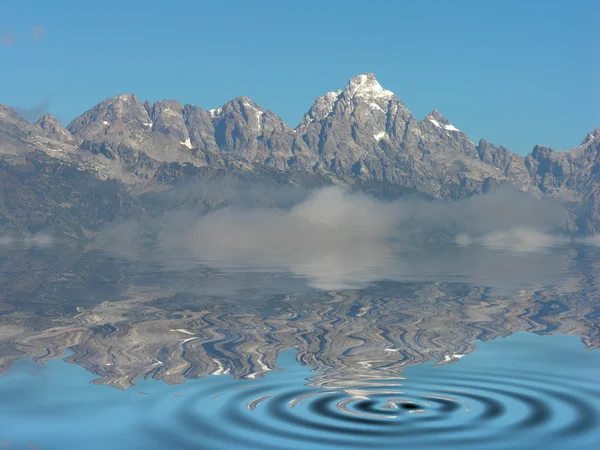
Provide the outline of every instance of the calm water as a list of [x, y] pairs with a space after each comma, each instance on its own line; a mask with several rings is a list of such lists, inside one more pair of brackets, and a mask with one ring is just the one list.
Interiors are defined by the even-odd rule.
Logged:
[[[304, 263], [292, 270], [261, 265], [210, 263], [191, 259], [131, 258], [90, 249], [49, 246], [4, 248], [0, 265], [0, 448], [47, 449], [294, 448], [384, 448], [563, 449], [594, 449], [600, 442], [600, 266], [596, 248], [567, 248], [549, 252], [467, 252], [462, 248], [449, 249], [450, 254], [396, 265], [387, 272], [358, 258], [330, 269]], [[451, 253], [461, 264], [449, 264]]]

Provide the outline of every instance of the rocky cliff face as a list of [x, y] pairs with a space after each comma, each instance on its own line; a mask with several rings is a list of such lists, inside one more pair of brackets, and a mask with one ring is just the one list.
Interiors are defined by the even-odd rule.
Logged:
[[600, 129], [589, 134], [580, 146], [566, 152], [557, 152], [538, 145], [526, 159], [483, 140], [476, 145], [460, 130], [436, 110], [421, 120], [417, 120], [395, 94], [380, 85], [372, 73], [352, 77], [345, 89], [327, 93], [317, 99], [296, 129], [292, 129], [273, 113], [264, 109], [246, 97], [237, 98], [214, 110], [206, 111], [196, 106], [180, 104], [174, 100], [143, 104], [134, 95], [122, 94], [104, 101], [75, 119], [65, 128], [49, 114], [34, 124], [27, 123], [13, 110], [0, 105], [0, 154], [4, 160], [17, 162], [32, 152], [40, 152], [102, 180], [117, 180], [133, 192], [161, 189], [191, 175], [197, 177], [199, 167], [224, 172], [233, 170], [260, 173], [288, 172], [367, 186], [375, 185], [414, 190], [438, 199], [458, 199], [494, 190], [505, 184], [521, 190], [554, 197], [564, 202], [577, 217], [576, 224], [581, 231], [588, 233], [600, 231]]
[[536, 146], [531, 154], [527, 156], [525, 161], [533, 184], [545, 194], [553, 196], [569, 204], [578, 211], [578, 225], [580, 230], [588, 233], [600, 231], [600, 128], [587, 135], [580, 146], [565, 152], [558, 152], [544, 146]]

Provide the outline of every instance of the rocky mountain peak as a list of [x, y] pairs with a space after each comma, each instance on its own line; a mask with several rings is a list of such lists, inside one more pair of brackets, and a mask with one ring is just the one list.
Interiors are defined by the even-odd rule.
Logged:
[[220, 120], [231, 114], [243, 116], [247, 121], [253, 121], [253, 119], [260, 118], [266, 112], [262, 107], [246, 96], [240, 96], [229, 101], [220, 107], [208, 111], [210, 115], [213, 119]]
[[288, 161], [293, 158], [295, 152], [304, 150], [302, 145], [294, 145], [295, 132], [277, 116], [270, 111], [266, 110], [246, 96], [242, 96], [228, 102], [219, 108], [208, 111], [210, 119], [210, 126], [200, 123], [202, 112], [194, 111], [187, 120], [189, 125], [193, 124], [195, 129], [189, 128], [192, 141], [203, 142], [209, 148], [217, 148], [220, 153], [232, 155], [245, 163], [263, 164], [283, 170], [288, 167]]
[[[355, 121], [357, 126], [361, 127], [368, 122], [374, 122], [373, 126], [378, 129], [374, 134], [383, 136], [381, 129], [396, 121], [396, 116], [400, 116], [403, 121], [407, 120], [411, 115], [402, 102], [396, 97], [392, 91], [383, 89], [372, 72], [352, 77], [344, 90], [331, 91], [317, 98], [311, 108], [304, 116], [298, 128], [304, 130], [312, 124], [319, 126], [319, 122], [327, 118], [333, 120], [337, 118], [346, 121]], [[370, 129], [368, 134], [372, 134]]]
[[439, 122], [440, 123], [448, 123], [448, 120], [436, 109], [435, 109], [427, 116], [425, 117], [428, 119], [433, 119]]
[[102, 102], [72, 121], [66, 128], [75, 136], [84, 139], [96, 138], [104, 135], [130, 131], [134, 130], [147, 131], [151, 126], [151, 119], [144, 105], [132, 94], [120, 94]]
[[435, 108], [430, 114], [425, 117], [425, 121], [427, 121], [435, 127], [446, 130], [447, 131], [451, 131], [460, 132], [460, 130], [451, 124], [449, 120], [445, 117]]
[[46, 114], [41, 117], [38, 120], [35, 124], [42, 134], [48, 137], [71, 143], [74, 142], [73, 136], [69, 132], [52, 114]]
[[258, 130], [261, 130], [264, 120], [265, 110], [245, 95], [234, 99], [226, 103], [222, 106], [216, 109], [210, 110], [209, 112], [215, 123], [225, 120], [230, 120], [241, 121]]
[[[158, 118], [161, 114], [174, 116], [178, 116], [182, 115], [183, 109], [182, 105], [176, 100], [171, 100], [165, 99], [160, 102], [156, 102], [152, 105], [150, 115], [153, 120]], [[147, 109], [147, 106], [144, 107]]]
[[308, 124], [314, 121], [319, 121], [323, 119], [333, 112], [334, 107], [340, 96], [344, 92], [341, 90], [328, 92], [324, 95], [317, 98], [312, 106], [304, 116], [300, 125], [299, 128]]
[[263, 113], [266, 111], [262, 107], [246, 96], [242, 96], [233, 100], [225, 105], [237, 105], [240, 109], [245, 111], [254, 112], [258, 111]]
[[51, 114], [47, 113], [40, 117], [36, 123], [43, 129], [46, 129], [50, 127], [61, 126], [62, 126], [58, 120]]
[[119, 115], [123, 115], [125, 111], [137, 110], [141, 107], [145, 110], [142, 103], [140, 101], [134, 94], [119, 94], [104, 101], [97, 105], [98, 109], [102, 109], [109, 110], [113, 111]]
[[345, 97], [352, 99], [356, 97], [361, 98], [388, 100], [394, 96], [393, 92], [385, 89], [380, 85], [373, 73], [365, 73], [367, 74], [358, 75], [351, 78], [344, 92]]
[[596, 128], [595, 130], [589, 133], [588, 134], [584, 139], [581, 144], [581, 145], [585, 145], [593, 141], [596, 141], [596, 143], [600, 143], [600, 128]]

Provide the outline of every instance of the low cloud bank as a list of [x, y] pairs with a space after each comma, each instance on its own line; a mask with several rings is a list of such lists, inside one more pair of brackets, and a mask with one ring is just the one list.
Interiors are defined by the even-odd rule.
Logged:
[[379, 280], [410, 281], [464, 281], [497, 288], [522, 288], [531, 283], [553, 283], [563, 275], [566, 262], [557, 255], [550, 256], [548, 252], [569, 242], [565, 232], [566, 216], [559, 204], [549, 200], [539, 200], [518, 192], [506, 191], [455, 202], [439, 202], [408, 199], [386, 202], [337, 187], [328, 187], [313, 192], [288, 207], [256, 207], [232, 206], [198, 217], [188, 212], [167, 213], [162, 217], [158, 241], [159, 253], [164, 260], [186, 265], [191, 261], [228, 271], [247, 271], [287, 272], [307, 279], [311, 287], [328, 290], [358, 288]]

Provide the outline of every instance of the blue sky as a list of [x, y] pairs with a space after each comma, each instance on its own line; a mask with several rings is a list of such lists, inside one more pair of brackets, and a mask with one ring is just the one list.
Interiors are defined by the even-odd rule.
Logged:
[[600, 31], [597, 26], [600, 4], [597, 0], [408, 1], [268, 0], [261, 1], [111, 0], [1, 0], [0, 15], [0, 103], [29, 109], [42, 103], [65, 124], [106, 97], [126, 92], [151, 101], [173, 98], [208, 109], [216, 107], [235, 97], [245, 94], [295, 127], [318, 95], [345, 86], [350, 76], [372, 71], [384, 87], [395, 92], [419, 119], [435, 108], [476, 141], [481, 137], [524, 155], [538, 142], [560, 150], [575, 146], [600, 123]]

